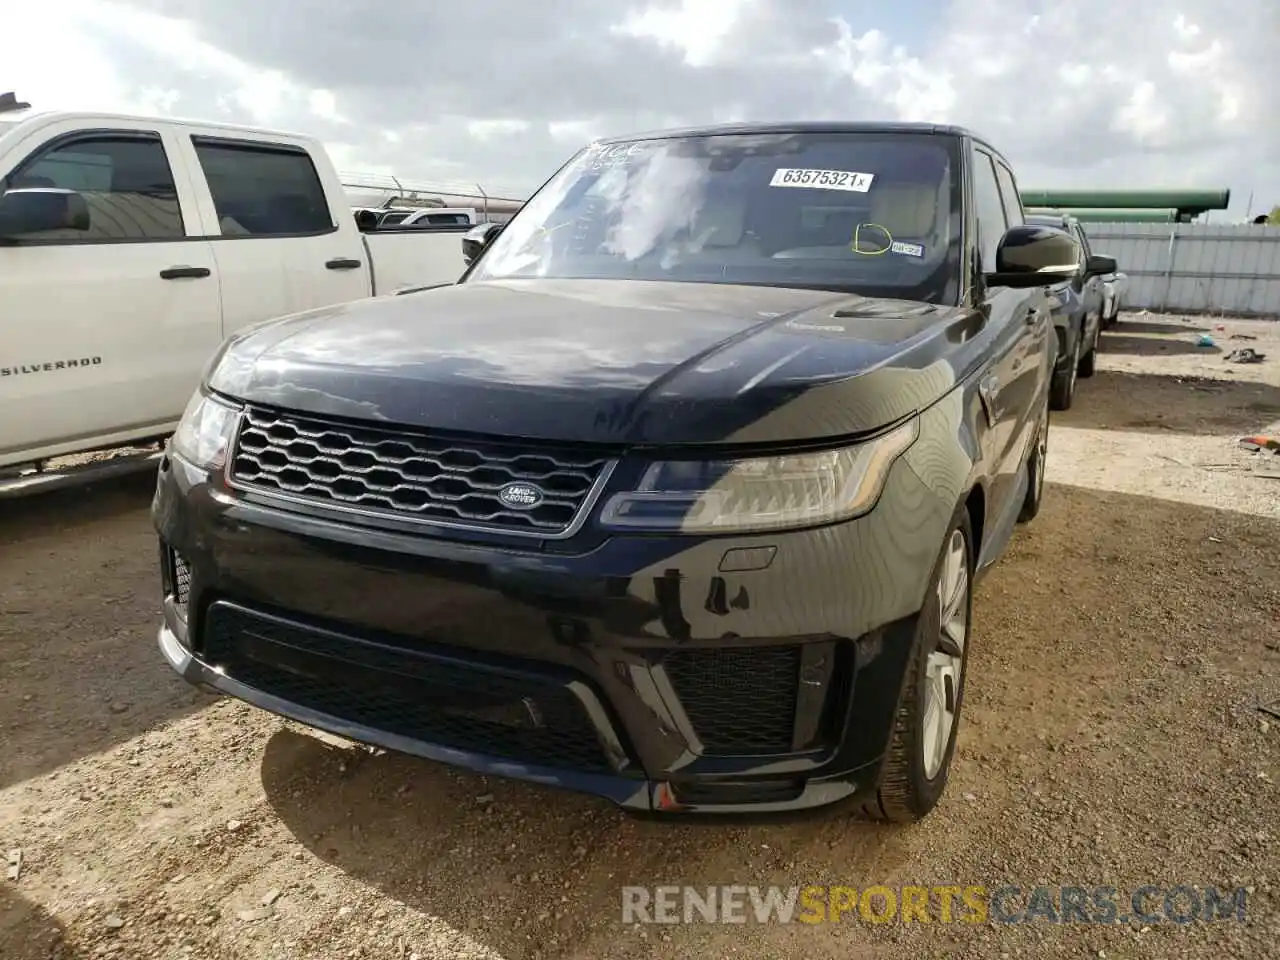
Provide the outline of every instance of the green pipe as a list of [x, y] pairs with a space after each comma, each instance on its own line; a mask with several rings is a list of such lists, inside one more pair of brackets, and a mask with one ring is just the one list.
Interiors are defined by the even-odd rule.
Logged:
[[1020, 191], [1024, 205], [1035, 207], [1077, 208], [1124, 208], [1163, 209], [1174, 208], [1186, 213], [1197, 213], [1209, 210], [1226, 210], [1229, 204], [1230, 188], [1213, 190], [1189, 190], [1166, 189], [1134, 190], [1055, 190], [1031, 189]]
[[1128, 208], [1049, 209], [1028, 208], [1028, 214], [1047, 214], [1056, 215], [1069, 214], [1081, 222], [1123, 222], [1146, 223], [1163, 223], [1178, 222], [1180, 212], [1175, 208], [1158, 209]]

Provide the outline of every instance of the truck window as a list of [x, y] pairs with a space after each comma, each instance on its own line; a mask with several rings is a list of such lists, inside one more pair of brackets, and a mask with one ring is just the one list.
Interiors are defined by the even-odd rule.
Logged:
[[973, 150], [973, 174], [974, 196], [978, 224], [981, 264], [983, 272], [995, 271], [997, 247], [1007, 228], [1004, 207], [990, 155], [980, 150]]
[[303, 150], [281, 146], [193, 137], [192, 141], [212, 196], [222, 236], [301, 236], [328, 233], [335, 229], [322, 183], [308, 154]]
[[19, 236], [14, 239], [61, 243], [104, 242], [119, 240], [172, 240], [185, 238], [184, 222], [169, 161], [158, 135], [101, 135], [61, 141], [29, 158], [6, 179], [6, 189], [45, 187], [73, 190], [81, 194], [89, 207], [90, 223], [88, 231], [62, 230]]
[[1072, 231], [1077, 241], [1080, 246], [1082, 261], [1086, 261], [1091, 254], [1091, 249], [1087, 237], [1079, 223], [1077, 222], [1072, 224]]
[[425, 221], [430, 225], [465, 225], [469, 223], [469, 219], [465, 214], [457, 213], [448, 213], [444, 214], [429, 214], [425, 217]]
[[1024, 225], [1024, 211], [1016, 185], [1016, 181], [1012, 173], [1005, 164], [996, 161], [995, 167], [999, 185], [1001, 191], [1006, 218], [1009, 226]]

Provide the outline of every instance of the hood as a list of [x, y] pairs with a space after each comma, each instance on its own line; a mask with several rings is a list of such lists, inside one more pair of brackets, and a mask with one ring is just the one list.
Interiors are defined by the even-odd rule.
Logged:
[[405, 295], [352, 302], [260, 325], [230, 340], [210, 377], [213, 390], [253, 403], [323, 415], [471, 433], [631, 445], [767, 443], [851, 436], [877, 429], [933, 402], [954, 384], [969, 326], [981, 319], [972, 310], [801, 289], [721, 284], [604, 280], [522, 280], [462, 283]]

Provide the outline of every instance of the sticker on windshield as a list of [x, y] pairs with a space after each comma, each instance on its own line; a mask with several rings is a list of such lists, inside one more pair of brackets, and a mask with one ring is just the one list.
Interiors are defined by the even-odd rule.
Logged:
[[925, 251], [923, 245], [899, 241], [893, 241], [890, 246], [891, 251], [895, 253], [918, 258], [923, 258]]
[[775, 187], [796, 187], [814, 189], [836, 190], [865, 193], [869, 191], [874, 178], [874, 174], [836, 170], [790, 168], [780, 168], [775, 171], [769, 185]]

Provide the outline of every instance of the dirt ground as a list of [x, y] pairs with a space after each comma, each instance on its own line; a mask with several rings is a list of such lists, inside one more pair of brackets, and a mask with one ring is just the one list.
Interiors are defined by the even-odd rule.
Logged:
[[[1105, 339], [1096, 377], [1081, 381], [1074, 409], [1054, 416], [1046, 506], [980, 587], [961, 741], [948, 795], [927, 822], [908, 829], [871, 825], [844, 814], [775, 825], [666, 825], [627, 819], [600, 801], [471, 775], [321, 737], [235, 702], [195, 692], [172, 676], [154, 647], [159, 610], [154, 538], [147, 519], [152, 475], [0, 504], [0, 855], [21, 850], [18, 880], [0, 879], [0, 958], [233, 958], [731, 958], [1280, 957], [1280, 722], [1257, 708], [1280, 700], [1280, 478], [1280, 456], [1240, 449], [1239, 436], [1280, 430], [1280, 322], [1171, 322], [1129, 314]], [[1248, 887], [1247, 922], [1120, 924], [711, 924], [623, 926], [619, 886], [668, 884], [1044, 885]], [[1264, 364], [1236, 367], [1222, 357], [1240, 344], [1268, 354]], [[1195, 345], [1205, 331], [1218, 345]]]

